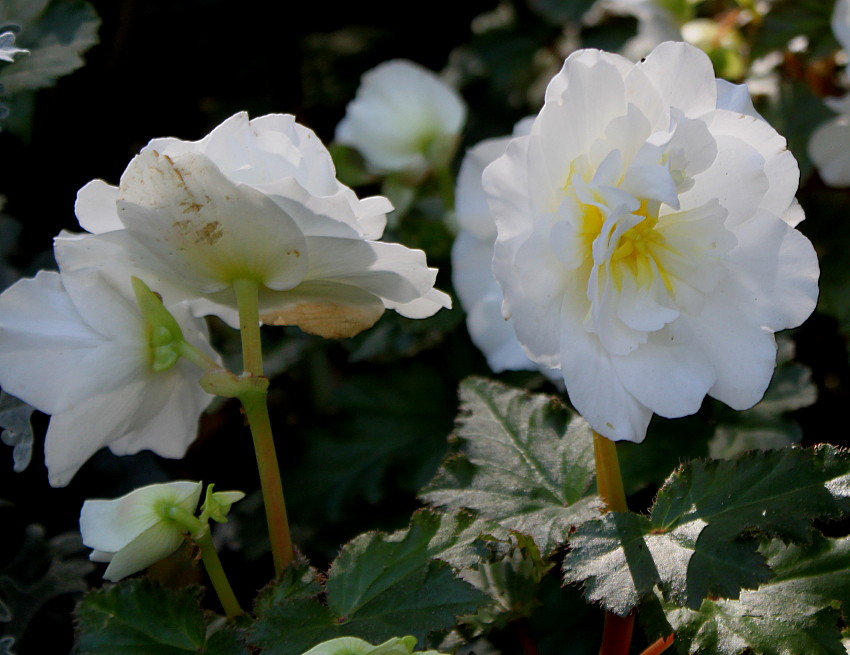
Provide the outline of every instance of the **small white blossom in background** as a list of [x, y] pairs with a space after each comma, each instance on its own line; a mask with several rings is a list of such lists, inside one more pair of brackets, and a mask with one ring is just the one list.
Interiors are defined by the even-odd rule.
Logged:
[[110, 563], [102, 577], [111, 581], [116, 581], [146, 568], [175, 552], [183, 542], [187, 529], [168, 517], [169, 508], [178, 508], [191, 514], [196, 510], [203, 483], [188, 481], [176, 481], [171, 483], [156, 484], [141, 488], [115, 500], [85, 500], [80, 515], [80, 528], [84, 545], [94, 550], [89, 556], [92, 561]]
[[0, 60], [7, 62], [14, 62], [16, 56], [22, 54], [29, 54], [28, 50], [16, 47], [15, 43], [16, 33], [9, 31], [7, 32], [0, 33]]
[[597, 432], [614, 440], [642, 441], [652, 413], [674, 418], [696, 412], [707, 394], [737, 409], [749, 408], [761, 398], [773, 374], [776, 355], [774, 332], [799, 325], [813, 311], [817, 296], [818, 263], [811, 243], [793, 228], [804, 216], [794, 198], [799, 180], [798, 166], [779, 133], [756, 115], [745, 89], [716, 79], [705, 53], [684, 43], [663, 43], [640, 64], [592, 49], [573, 53], [547, 88], [546, 101], [528, 136], [513, 139], [505, 153], [484, 171], [483, 182], [498, 229], [493, 266], [520, 343], [538, 364], [560, 369], [573, 404]]
[[[467, 316], [467, 327], [472, 341], [485, 355], [491, 369], [496, 372], [507, 370], [539, 370], [550, 377], [561, 378], [558, 371], [540, 367], [528, 358], [517, 339], [510, 321], [502, 317], [502, 292], [492, 272], [493, 249], [496, 238], [496, 225], [490, 211], [481, 181], [483, 169], [503, 154], [511, 138], [505, 137], [486, 140], [471, 148], [465, 155], [458, 175], [455, 207], [459, 230], [452, 249], [452, 266], [453, 284]], [[517, 123], [512, 136], [524, 135], [531, 129], [531, 119]]]
[[[182, 359], [166, 370], [154, 370], [152, 346], [148, 326], [134, 300], [118, 291], [93, 268], [64, 274], [42, 271], [34, 278], [21, 280], [0, 294], [0, 387], [52, 417], [46, 434], [45, 455], [51, 486], [65, 486], [85, 461], [98, 450], [107, 445], [114, 454], [126, 456], [147, 448], [164, 457], [180, 458], [197, 435], [198, 418], [213, 398], [198, 386], [202, 370]], [[187, 342], [218, 360], [208, 344], [206, 324], [190, 315], [187, 306], [170, 306]]]
[[460, 132], [466, 120], [466, 106], [458, 92], [429, 70], [413, 62], [405, 60], [393, 60], [383, 63], [364, 74], [356, 96], [347, 106], [345, 116], [336, 129], [336, 142], [358, 149], [370, 167], [379, 172], [409, 171], [420, 174], [432, 168], [439, 168], [448, 165], [455, 151]]
[[[839, 115], [821, 125], [813, 132], [808, 144], [808, 153], [824, 183], [834, 187], [843, 187], [850, 186], [850, 94], [837, 98], [825, 98], [824, 103]], [[836, 37], [845, 53], [850, 54], [850, 0], [837, 0], [832, 15], [831, 26]]]
[[56, 256], [62, 271], [97, 266], [118, 285], [126, 284], [132, 274], [142, 279], [168, 302], [189, 300], [196, 315], [217, 315], [234, 327], [238, 322], [233, 281], [246, 278], [260, 284], [260, 315], [264, 324], [297, 325], [308, 332], [331, 338], [351, 336], [373, 325], [388, 307], [410, 318], [424, 318], [451, 304], [447, 295], [433, 288], [437, 270], [428, 268], [424, 252], [380, 240], [391, 205], [383, 196], [361, 199], [337, 180], [330, 154], [315, 134], [288, 115], [269, 115], [250, 120], [244, 112], [229, 118], [201, 141], [189, 142], [171, 138], [153, 140], [131, 161], [117, 188], [97, 179], [79, 190], [76, 209], [80, 224], [89, 234], [62, 233], [55, 241]]

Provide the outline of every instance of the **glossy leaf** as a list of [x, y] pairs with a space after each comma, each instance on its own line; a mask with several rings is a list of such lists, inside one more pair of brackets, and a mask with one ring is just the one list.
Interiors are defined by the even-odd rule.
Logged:
[[706, 597], [736, 598], [742, 588], [752, 589], [772, 578], [772, 572], [757, 549], [756, 537], [778, 537], [788, 541], [805, 543], [812, 538], [812, 520], [842, 517], [850, 508], [850, 455], [825, 445], [810, 450], [792, 449], [746, 454], [729, 461], [692, 461], [673, 475], [661, 489], [648, 517], [627, 513], [612, 513], [581, 526], [571, 538], [572, 549], [563, 563], [567, 582], [583, 582], [587, 598], [619, 614], [625, 614], [658, 585], [670, 602], [696, 609]]
[[451, 566], [437, 559], [468, 560], [470, 554], [461, 546], [475, 542], [481, 533], [480, 524], [472, 517], [444, 517], [434, 512], [416, 513], [409, 529], [389, 535], [376, 532], [362, 534], [344, 546], [330, 568], [324, 588], [324, 600], [304, 597], [301, 591], [268, 602], [268, 597], [257, 609], [258, 618], [251, 631], [251, 641], [270, 655], [297, 655], [323, 641], [341, 636], [355, 636], [377, 643], [401, 634], [412, 635], [422, 641], [429, 632], [453, 626], [456, 616], [473, 612], [490, 599], [456, 576]]

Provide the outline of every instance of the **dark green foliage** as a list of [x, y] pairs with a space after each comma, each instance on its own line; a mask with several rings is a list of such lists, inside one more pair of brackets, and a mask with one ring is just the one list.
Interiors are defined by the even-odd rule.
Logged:
[[489, 601], [486, 596], [456, 576], [444, 559], [459, 563], [478, 560], [476, 542], [483, 526], [471, 516], [446, 517], [433, 512], [418, 512], [408, 529], [391, 535], [375, 532], [363, 534], [344, 546], [329, 570], [321, 597], [307, 595], [316, 589], [309, 581], [305, 584], [292, 581], [307, 580], [308, 573], [303, 568], [284, 578], [285, 592], [281, 593], [273, 587], [264, 593], [257, 608], [257, 620], [251, 630], [250, 640], [271, 655], [298, 655], [318, 643], [339, 636], [356, 636], [377, 644], [397, 635], [412, 635], [421, 641], [432, 631], [446, 629], [454, 625], [456, 616], [473, 612]]
[[[48, 540], [42, 527], [38, 525], [28, 526], [17, 556], [0, 569], [0, 626], [4, 639], [21, 641], [37, 613], [49, 602], [62, 596], [81, 593], [87, 589], [85, 577], [94, 567], [83, 555], [79, 535], [72, 533], [65, 533]], [[8, 531], [3, 536], [8, 539], [14, 538]]]
[[129, 655], [179, 655], [183, 653], [204, 653], [208, 655], [242, 655], [248, 652], [235, 632], [228, 629], [213, 631], [208, 629], [207, 618], [198, 603], [199, 590], [194, 588], [176, 590], [164, 588], [146, 579], [130, 579], [89, 593], [78, 606], [77, 613], [79, 637], [76, 651], [77, 655], [110, 655], [114, 653], [125, 653]]

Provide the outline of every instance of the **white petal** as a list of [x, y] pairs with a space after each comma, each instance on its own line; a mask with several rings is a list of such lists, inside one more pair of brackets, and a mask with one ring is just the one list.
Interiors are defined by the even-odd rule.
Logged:
[[500, 138], [483, 141], [467, 151], [458, 174], [456, 196], [456, 207], [457, 218], [461, 228], [470, 232], [480, 239], [495, 238], [496, 232], [495, 222], [491, 216], [486, 194], [483, 189], [481, 177], [485, 168], [503, 154], [510, 140], [509, 138]]
[[609, 356], [601, 347], [593, 335], [587, 335], [577, 325], [572, 329], [564, 329], [561, 347], [561, 368], [572, 404], [599, 434], [613, 440], [643, 441], [652, 412], [640, 403], [628, 392], [618, 376]]
[[260, 318], [263, 323], [269, 325], [294, 325], [306, 332], [327, 338], [345, 338], [353, 336], [370, 327], [383, 315], [385, 304], [378, 296], [357, 286], [331, 281], [307, 281], [291, 291], [278, 291], [262, 290], [260, 296]]
[[75, 212], [82, 228], [94, 234], [99, 234], [123, 229], [123, 225], [118, 217], [117, 206], [118, 188], [110, 185], [101, 180], [92, 180], [78, 191], [75, 206]]
[[308, 281], [337, 281], [363, 288], [383, 298], [398, 302], [409, 302], [418, 298], [434, 286], [437, 270], [428, 268], [424, 252], [407, 248], [399, 244], [342, 239], [310, 238], [307, 244], [312, 254], [310, 270], [306, 277]]
[[626, 388], [640, 403], [659, 415], [669, 418], [679, 417], [695, 413], [700, 407], [707, 392], [715, 382], [715, 375], [712, 363], [695, 342], [686, 325], [674, 324], [667, 329], [654, 332], [647, 343], [628, 355], [621, 357], [612, 357], [614, 368]]
[[127, 576], [142, 570], [163, 559], [177, 550], [183, 542], [184, 538], [182, 533], [173, 526], [161, 522], [153, 525], [120, 550], [114, 554], [106, 570], [103, 575], [104, 579], [115, 582]]
[[850, 186], [850, 115], [841, 115], [825, 123], [817, 128], [810, 138], [808, 146], [808, 152], [824, 182], [832, 187], [843, 187]]
[[665, 104], [683, 111], [686, 116], [694, 118], [717, 108], [717, 92], [713, 67], [707, 55], [700, 49], [684, 42], [667, 42], [659, 45], [637, 66], [651, 81]]
[[831, 19], [831, 27], [838, 41], [846, 52], [850, 52], [850, 2], [847, 0], [836, 0]]
[[748, 321], [742, 316], [739, 308], [729, 303], [721, 288], [718, 293], [708, 298], [703, 313], [690, 322], [691, 328], [702, 349], [711, 360], [718, 380], [708, 392], [711, 396], [738, 410], [749, 408], [761, 399], [772, 376], [775, 365], [776, 349], [772, 332]]
[[[103, 283], [89, 289], [89, 297], [83, 302], [82, 294], [77, 294], [78, 307], [88, 315], [82, 315], [63, 285], [59, 274], [42, 271], [34, 278], [19, 281], [0, 296], [0, 384], [9, 392], [47, 413], [63, 412], [105, 390], [123, 386], [141, 374], [147, 366], [146, 344], [143, 340], [143, 329], [139, 312]], [[101, 333], [96, 319], [110, 310], [129, 319], [126, 323], [128, 333]], [[108, 323], [121, 325], [124, 321], [112, 319]]]
[[763, 117], [755, 110], [750, 93], [746, 84], [734, 84], [726, 80], [718, 78], [716, 81], [717, 89], [717, 108], [730, 110], [737, 113], [744, 114], [763, 120]]

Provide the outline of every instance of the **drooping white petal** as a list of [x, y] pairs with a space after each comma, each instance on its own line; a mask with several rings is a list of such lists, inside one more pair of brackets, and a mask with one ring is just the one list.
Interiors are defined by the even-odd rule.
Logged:
[[178, 549], [184, 539], [183, 535], [170, 526], [161, 522], [155, 524], [139, 535], [135, 539], [113, 555], [107, 568], [103, 575], [104, 579], [115, 582], [144, 569], [167, 557]]
[[297, 285], [303, 278], [309, 266], [306, 244], [302, 233], [292, 219], [265, 196], [250, 188], [233, 184], [202, 154], [188, 153], [174, 159], [151, 150], [136, 157], [122, 176], [118, 204], [119, 215], [127, 231], [179, 273], [195, 281], [202, 291], [213, 292], [225, 288], [239, 278], [254, 279], [271, 288], [284, 289]]
[[641, 404], [625, 387], [619, 379], [610, 357], [592, 335], [584, 335], [578, 330], [564, 329], [561, 347], [561, 368], [572, 404], [600, 435], [615, 440], [642, 441], [653, 412]]

